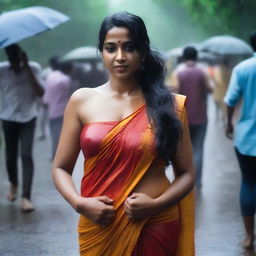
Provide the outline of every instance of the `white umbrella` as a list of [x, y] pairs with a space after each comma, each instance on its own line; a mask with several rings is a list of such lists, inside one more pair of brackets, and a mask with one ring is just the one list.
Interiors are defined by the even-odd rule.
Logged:
[[98, 53], [97, 52], [97, 48], [92, 46], [86, 46], [82, 47], [76, 48], [72, 50], [65, 55], [63, 56], [62, 60], [65, 61], [81, 61], [93, 59], [99, 59], [100, 57]]
[[36, 7], [32, 7], [6, 12], [0, 15], [0, 48], [4, 48], [12, 44], [20, 41], [24, 39], [35, 35], [47, 30], [55, 28], [56, 26], [69, 20], [69, 17], [57, 11], [47, 7], [37, 6]]

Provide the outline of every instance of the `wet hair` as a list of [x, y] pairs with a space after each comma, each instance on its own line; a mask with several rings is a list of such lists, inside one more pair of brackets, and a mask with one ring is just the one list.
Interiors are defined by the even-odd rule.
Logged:
[[105, 39], [107, 32], [114, 27], [123, 27], [128, 29], [130, 37], [135, 47], [144, 59], [140, 68], [137, 73], [139, 82], [146, 101], [147, 110], [150, 121], [153, 125], [155, 133], [156, 147], [159, 157], [164, 160], [165, 164], [168, 165], [173, 159], [175, 155], [178, 142], [181, 136], [181, 124], [177, 117], [175, 109], [175, 102], [174, 98], [164, 83], [166, 72], [165, 64], [159, 53], [155, 50], [151, 49], [150, 42], [145, 25], [142, 19], [136, 15], [125, 12], [121, 12], [112, 15], [105, 18], [100, 29], [98, 39], [98, 49], [102, 52]]
[[184, 48], [182, 57], [184, 61], [189, 60], [196, 61], [197, 59], [198, 52], [197, 52], [196, 48], [191, 46], [188, 46]]
[[22, 49], [18, 46], [20, 45], [14, 44], [11, 45], [6, 47], [5, 50], [6, 53], [10, 61], [14, 60], [18, 61], [16, 60], [20, 60], [20, 55], [22, 51]]
[[19, 73], [21, 69], [22, 60], [21, 55], [23, 51], [17, 44], [13, 44], [11, 45], [6, 47], [5, 50], [6, 54], [11, 66], [11, 68], [14, 72]]
[[256, 51], [256, 32], [255, 32], [251, 34], [249, 39], [250, 41], [250, 43], [254, 51]]

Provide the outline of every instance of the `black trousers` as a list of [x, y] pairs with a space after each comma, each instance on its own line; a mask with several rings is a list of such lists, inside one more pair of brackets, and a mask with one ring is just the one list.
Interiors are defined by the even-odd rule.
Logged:
[[35, 130], [36, 118], [34, 118], [27, 122], [23, 123], [8, 121], [3, 121], [3, 129], [5, 141], [5, 150], [6, 165], [9, 179], [10, 183], [14, 185], [18, 185], [18, 167], [17, 163], [18, 159], [18, 150], [20, 145], [20, 153], [22, 164], [22, 197], [30, 199], [31, 193], [32, 182], [34, 169], [34, 165], [32, 156], [32, 152], [34, 135]]
[[239, 152], [237, 148], [235, 148], [235, 150], [238, 160], [241, 171], [242, 177], [240, 195], [240, 203], [241, 211], [243, 216], [253, 216], [256, 212], [256, 156], [252, 156], [244, 155]]

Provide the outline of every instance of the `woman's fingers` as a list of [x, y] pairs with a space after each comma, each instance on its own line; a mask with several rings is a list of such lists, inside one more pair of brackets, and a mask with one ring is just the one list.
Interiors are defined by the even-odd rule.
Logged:
[[114, 201], [115, 200], [108, 198], [110, 197], [105, 196], [102, 196], [98, 197], [98, 199], [106, 204], [112, 205]]

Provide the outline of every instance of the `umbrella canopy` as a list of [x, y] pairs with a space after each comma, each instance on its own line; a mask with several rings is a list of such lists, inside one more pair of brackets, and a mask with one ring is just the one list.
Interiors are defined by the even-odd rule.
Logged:
[[7, 46], [20, 41], [25, 38], [33, 36], [47, 30], [52, 29], [58, 25], [65, 22], [69, 20], [69, 17], [59, 12], [47, 7], [37, 6], [39, 7], [32, 7], [6, 12], [0, 15], [0, 48], [8, 47]]
[[200, 45], [199, 43], [197, 44], [194, 43], [194, 44], [187, 45], [171, 49], [171, 50], [166, 53], [166, 57], [167, 59], [172, 58], [181, 58], [183, 54], [183, 50], [184, 50], [186, 46], [191, 46], [195, 47], [198, 51], [198, 61], [208, 62], [212, 62], [216, 60], [216, 55], [210, 52], [205, 52], [198, 50], [200, 49]]
[[63, 56], [62, 60], [65, 61], [82, 61], [86, 60], [99, 59], [100, 57], [97, 52], [97, 48], [96, 47], [88, 46], [84, 46], [86, 47], [82, 47], [76, 48], [72, 50], [65, 55]]
[[181, 57], [183, 53], [183, 47], [176, 47], [178, 48], [174, 48], [170, 50], [166, 53], [166, 58], [177, 57]]
[[250, 56], [254, 53], [253, 52], [252, 48], [244, 41], [238, 38], [231, 36], [225, 35], [221, 35], [223, 36], [215, 36], [208, 39], [202, 43], [200, 50], [213, 53], [215, 54], [224, 55], [246, 55]]

